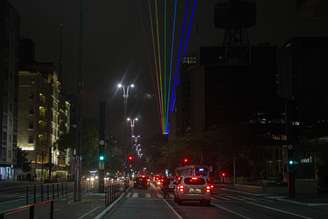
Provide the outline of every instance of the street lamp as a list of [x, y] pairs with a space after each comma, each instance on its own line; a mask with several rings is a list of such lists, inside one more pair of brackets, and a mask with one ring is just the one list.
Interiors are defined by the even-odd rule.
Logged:
[[134, 143], [137, 143], [139, 138], [141, 138], [141, 136], [140, 135], [134, 136], [136, 135], [133, 135], [131, 136], [134, 141]]
[[133, 119], [132, 119], [128, 117], [127, 120], [128, 123], [130, 123], [131, 131], [132, 136], [134, 136], [134, 130], [135, 124], [138, 120], [139, 122], [139, 119], [137, 117]]

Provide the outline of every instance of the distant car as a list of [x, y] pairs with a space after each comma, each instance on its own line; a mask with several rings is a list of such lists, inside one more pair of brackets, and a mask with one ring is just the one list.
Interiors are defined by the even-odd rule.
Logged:
[[179, 204], [180, 204], [185, 201], [199, 201], [201, 204], [206, 205], [210, 205], [211, 199], [211, 186], [207, 183], [206, 178], [202, 177], [188, 176], [181, 176], [177, 182], [174, 191], [174, 200]]
[[147, 177], [143, 176], [138, 176], [135, 180], [134, 184], [134, 188], [141, 188], [146, 189], [148, 188], [148, 184]]

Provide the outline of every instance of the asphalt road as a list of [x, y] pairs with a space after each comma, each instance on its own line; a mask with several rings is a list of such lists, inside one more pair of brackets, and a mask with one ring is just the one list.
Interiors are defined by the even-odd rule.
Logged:
[[105, 218], [121, 219], [126, 218], [141, 219], [154, 218], [159, 219], [163, 218], [176, 219], [191, 219], [238, 218], [301, 218], [305, 219], [316, 218], [328, 218], [328, 204], [313, 206], [305, 206], [289, 202], [283, 199], [283, 197], [259, 193], [255, 194], [244, 192], [237, 192], [224, 187], [216, 188], [212, 197], [212, 202], [211, 206], [200, 206], [199, 203], [184, 203], [180, 206], [173, 201], [173, 193], [168, 199], [164, 199], [158, 187], [152, 186], [146, 190], [140, 189], [131, 189], [120, 202], [107, 214]]

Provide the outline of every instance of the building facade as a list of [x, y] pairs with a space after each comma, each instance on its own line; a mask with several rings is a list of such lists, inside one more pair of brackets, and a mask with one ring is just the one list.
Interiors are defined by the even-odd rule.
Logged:
[[0, 0], [0, 180], [14, 179], [14, 168], [16, 161], [17, 129], [17, 75], [19, 32], [19, 17], [15, 9], [5, 0]]
[[26, 65], [20, 67], [19, 73], [18, 118], [18, 146], [24, 151], [28, 151], [28, 158], [32, 163], [32, 167], [36, 178], [41, 180], [48, 179], [52, 177], [56, 177], [56, 172], [58, 169], [59, 159], [61, 154], [57, 146], [60, 133], [60, 83], [56, 74], [54, 65], [47, 63], [34, 63]]

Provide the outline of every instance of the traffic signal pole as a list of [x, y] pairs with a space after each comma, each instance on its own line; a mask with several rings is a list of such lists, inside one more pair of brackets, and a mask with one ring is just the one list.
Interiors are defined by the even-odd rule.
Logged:
[[106, 120], [107, 122], [106, 115], [106, 102], [100, 102], [99, 109], [99, 139], [100, 139], [99, 143], [98, 166], [98, 175], [99, 173], [98, 180], [98, 191], [99, 193], [103, 193], [104, 191], [104, 185], [105, 167], [106, 155], [105, 150], [106, 134], [105, 134], [107, 129], [106, 128]]
[[294, 123], [292, 122], [297, 120], [295, 118], [296, 110], [294, 101], [286, 99], [285, 105], [286, 119], [285, 118], [286, 124], [287, 147], [288, 153], [287, 155], [288, 159], [287, 163], [288, 169], [287, 167], [288, 173], [288, 194], [289, 198], [295, 198], [295, 164], [296, 166], [295, 159], [295, 147], [297, 143], [296, 128]]

